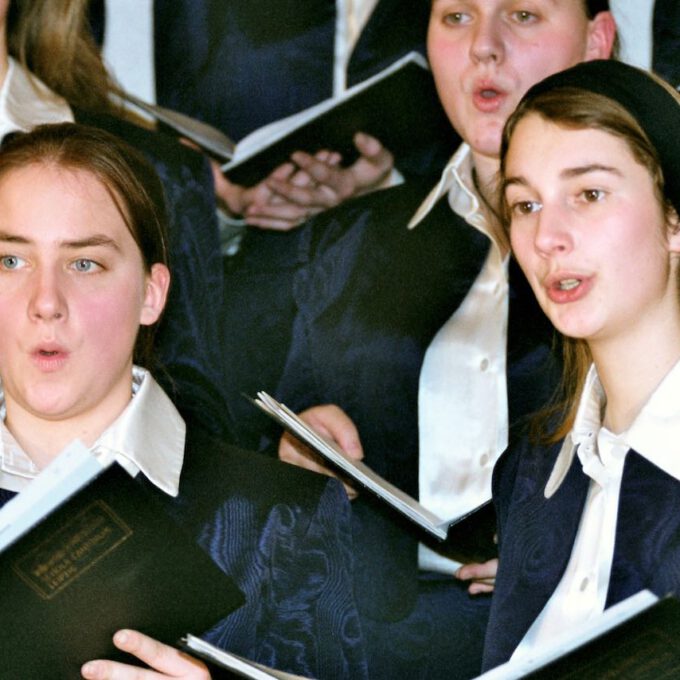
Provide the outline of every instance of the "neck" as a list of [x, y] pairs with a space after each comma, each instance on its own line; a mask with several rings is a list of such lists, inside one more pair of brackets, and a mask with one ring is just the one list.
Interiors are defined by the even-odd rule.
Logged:
[[500, 168], [498, 159], [479, 155], [473, 152], [473, 181], [475, 189], [481, 201], [482, 207], [487, 216], [488, 225], [503, 256], [508, 253], [510, 248], [507, 235], [504, 230], [500, 220], [498, 185], [499, 172]]
[[625, 337], [602, 343], [590, 343], [591, 352], [607, 399], [603, 423], [605, 427], [614, 433], [620, 433], [628, 429], [665, 376], [680, 359], [680, 318], [676, 317], [671, 320], [670, 327], [666, 326], [656, 333], [650, 331], [633, 333]]
[[22, 418], [15, 420], [8, 414], [6, 425], [22, 449], [37, 467], [41, 470], [57, 457], [62, 450], [77, 438], [87, 447], [91, 447], [99, 436], [100, 432], [94, 432], [88, 427], [74, 427], [72, 423], [64, 422], [47, 422], [36, 419], [29, 425], [28, 419]]
[[99, 437], [120, 415], [130, 402], [132, 390], [131, 376], [129, 381], [125, 381], [109, 391], [104, 400], [96, 402], [91, 408], [79, 410], [73, 415], [65, 414], [52, 417], [33, 412], [5, 394], [6, 414], [5, 424], [23, 450], [38, 468], [42, 469], [61, 453], [66, 446], [76, 439], [80, 440], [87, 448], [92, 447]]
[[484, 202], [490, 206], [496, 211], [497, 202], [497, 185], [500, 167], [498, 159], [478, 154], [473, 151], [472, 155], [475, 179], [475, 186]]

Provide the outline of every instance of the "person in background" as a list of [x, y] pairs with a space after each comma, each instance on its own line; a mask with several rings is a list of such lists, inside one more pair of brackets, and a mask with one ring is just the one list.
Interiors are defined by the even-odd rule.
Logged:
[[170, 230], [170, 258], [176, 276], [157, 342], [157, 357], [165, 368], [156, 375], [183, 411], [199, 419], [205, 427], [220, 436], [229, 436], [231, 426], [224, 391], [227, 378], [219, 349], [220, 338], [214, 312], [222, 303], [223, 275], [210, 167], [204, 157], [164, 135], [147, 130], [124, 119], [123, 112], [108, 97], [117, 88], [107, 74], [87, 24], [88, 0], [0, 0], [0, 137], [44, 123], [76, 120], [104, 128], [128, 141], [143, 152], [154, 165], [164, 185], [156, 200], [160, 203], [167, 201]]
[[[163, 312], [170, 283], [165, 216], [151, 195], [161, 190], [157, 177], [141, 155], [116, 137], [98, 129], [67, 123], [41, 126], [5, 141], [0, 156], [0, 314], [3, 320], [0, 348], [1, 423], [0, 452], [0, 506], [20, 491], [74, 439], [79, 439], [97, 457], [112, 458], [149, 490], [245, 594], [245, 604], [206, 632], [205, 637], [216, 645], [272, 667], [312, 677], [365, 678], [362, 640], [352, 593], [352, 554], [348, 502], [340, 484], [226, 445], [180, 415], [149, 370], [155, 325]], [[116, 644], [172, 677], [192, 669], [187, 677], [205, 677], [204, 670], [177, 652], [129, 631], [115, 636]], [[142, 670], [102, 660], [84, 665], [84, 678], [137, 678]]]
[[[492, 468], [510, 441], [511, 426], [546, 402], [558, 377], [551, 350], [552, 332], [517, 266], [510, 260], [507, 239], [498, 218], [495, 194], [502, 126], [524, 93], [540, 78], [584, 60], [609, 57], [615, 40], [615, 24], [606, 1], [538, 0], [529, 6], [508, 0], [434, 0], [431, 4], [427, 51], [441, 100], [453, 126], [465, 141], [434, 188], [413, 182], [370, 195], [315, 218], [301, 230], [293, 285], [291, 346], [275, 396], [340, 445], [443, 518], [460, 516], [491, 497]], [[460, 567], [453, 544], [438, 546], [417, 536], [365, 493], [353, 502], [353, 523], [357, 558], [356, 591], [369, 651], [371, 673], [377, 677], [471, 677], [479, 672], [489, 598], [471, 599], [467, 591], [488, 592], [496, 563]], [[292, 438], [284, 435], [278, 451], [281, 459], [318, 470], [318, 463]]]
[[[412, 50], [423, 53], [428, 13], [428, 4], [406, 0], [308, 0], [304, 3], [287, 0], [267, 4], [259, 0], [155, 0], [153, 10], [156, 100], [160, 104], [183, 112], [214, 125], [237, 142], [253, 131], [299, 112], [326, 99], [341, 95], [347, 88], [369, 78]], [[361, 133], [354, 138], [360, 159], [345, 168], [332, 147], [314, 157], [300, 151], [264, 181], [252, 188], [233, 185], [216, 171], [216, 186], [224, 208], [230, 215], [242, 217], [249, 225], [273, 229], [288, 229], [319, 212], [355, 196], [390, 184], [394, 158], [376, 139]], [[440, 143], [398, 160], [401, 174], [434, 176], [442, 168], [456, 141], [444, 126]]]
[[494, 494], [499, 522], [500, 561], [486, 642], [484, 666], [490, 668], [514, 656], [527, 654], [596, 618], [607, 608], [645, 588], [661, 596], [678, 591], [680, 474], [680, 187], [680, 96], [664, 81], [622, 63], [595, 61], [552, 76], [530, 90], [506, 125], [502, 150], [503, 211], [514, 253], [546, 315], [564, 338], [564, 375], [557, 399], [536, 420], [517, 445], [504, 454], [494, 473]]

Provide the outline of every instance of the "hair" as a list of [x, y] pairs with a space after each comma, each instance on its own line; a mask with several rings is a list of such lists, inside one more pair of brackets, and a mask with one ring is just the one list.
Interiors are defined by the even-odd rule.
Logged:
[[[50, 166], [92, 174], [105, 187], [141, 253], [145, 273], [149, 273], [153, 264], [160, 263], [168, 267], [167, 228], [162, 185], [154, 170], [140, 153], [120, 139], [100, 129], [72, 123], [39, 125], [30, 132], [14, 134], [6, 138], [0, 150], [0, 179], [15, 170], [34, 165]], [[157, 324], [140, 326], [133, 355], [134, 362], [150, 369], [153, 365], [153, 344]]]
[[[612, 135], [624, 141], [637, 162], [647, 169], [652, 180], [656, 196], [665, 216], [668, 220], [675, 212], [673, 204], [666, 194], [664, 174], [657, 150], [635, 117], [620, 104], [609, 97], [590, 91], [573, 87], [559, 87], [542, 92], [534, 97], [525, 98], [508, 120], [504, 129], [501, 148], [501, 179], [506, 177], [506, 158], [513, 133], [519, 122], [528, 115], [534, 113], [546, 120], [568, 129], [597, 129]], [[551, 402], [535, 416], [530, 426], [533, 439], [549, 443], [558, 441], [566, 436], [572, 428], [578, 406], [578, 396], [582, 389], [592, 358], [588, 345], [584, 340], [565, 337], [561, 339], [563, 359], [562, 380]], [[510, 211], [503, 191], [500, 197], [502, 222], [507, 231], [510, 227]], [[680, 291], [680, 277], [677, 285]]]
[[89, 0], [11, 0], [7, 20], [7, 36], [9, 53], [53, 91], [65, 99], [70, 105], [94, 112], [114, 112], [118, 109], [110, 100], [109, 93], [119, 91], [105, 68], [90, 28], [88, 18]]
[[610, 7], [609, 0], [584, 0], [584, 4], [588, 18], [591, 19], [599, 13], [605, 11], [610, 11]]

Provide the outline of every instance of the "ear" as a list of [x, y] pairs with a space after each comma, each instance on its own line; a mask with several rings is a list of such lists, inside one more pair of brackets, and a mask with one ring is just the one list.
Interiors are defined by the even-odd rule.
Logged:
[[667, 220], [669, 235], [668, 239], [669, 247], [669, 252], [677, 254], [680, 254], [680, 218], [675, 210], [671, 210]]
[[611, 12], [607, 11], [602, 11], [597, 14], [589, 23], [585, 57], [585, 61], [610, 58], [616, 36], [616, 22]]
[[146, 278], [146, 287], [144, 300], [141, 311], [140, 320], [140, 325], [151, 325], [158, 320], [165, 306], [170, 283], [170, 273], [167, 266], [158, 262], [152, 265], [150, 273]]

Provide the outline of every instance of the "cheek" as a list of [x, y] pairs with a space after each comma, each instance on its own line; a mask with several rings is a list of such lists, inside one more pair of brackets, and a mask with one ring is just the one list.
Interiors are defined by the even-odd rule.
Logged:
[[137, 287], [132, 285], [116, 292], [107, 291], [99, 295], [85, 298], [80, 305], [80, 321], [84, 326], [96, 345], [101, 346], [129, 342], [131, 338], [133, 343], [139, 328], [139, 322], [141, 310], [141, 293]]
[[440, 36], [434, 32], [428, 42], [428, 53], [430, 66], [441, 95], [446, 94], [446, 90], [442, 86], [455, 80], [461, 70], [466, 64], [461, 43]]
[[553, 74], [572, 66], [582, 61], [585, 56], [585, 43], [581, 40], [574, 42], [573, 34], [568, 35], [563, 31], [556, 31], [548, 35], [542, 36], [542, 40], [523, 45], [516, 53], [515, 69], [522, 79], [522, 86], [526, 92], [534, 84]]

